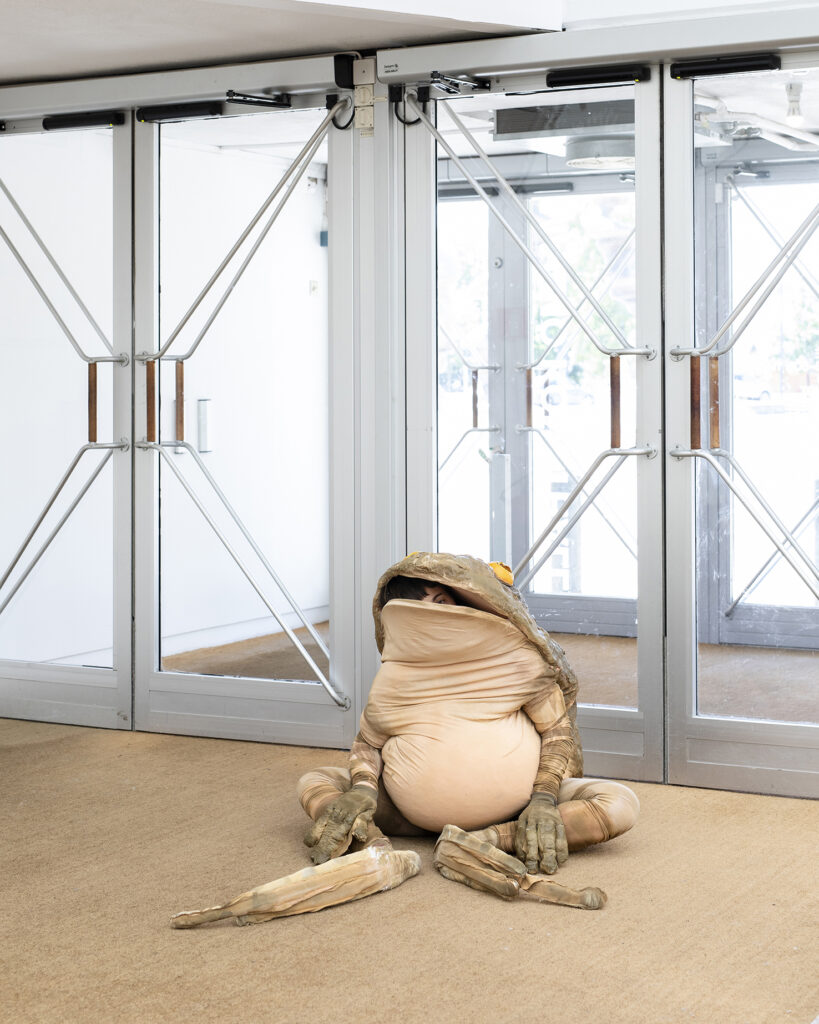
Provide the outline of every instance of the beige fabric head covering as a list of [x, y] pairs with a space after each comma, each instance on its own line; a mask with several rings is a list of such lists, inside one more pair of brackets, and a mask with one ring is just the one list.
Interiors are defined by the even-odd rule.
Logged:
[[[441, 553], [415, 552], [393, 565], [381, 576], [376, 589], [373, 605], [375, 637], [379, 652], [383, 651], [385, 635], [380, 613], [385, 603], [384, 591], [387, 584], [394, 576], [405, 576], [423, 579], [450, 587], [455, 590], [464, 604], [502, 616], [514, 624], [535, 647], [552, 670], [555, 681], [562, 691], [565, 705], [572, 723], [575, 748], [568, 767], [567, 776], [583, 777], [582, 748], [576, 725], [578, 682], [561, 646], [538, 626], [517, 589], [511, 584], [503, 582], [489, 564], [472, 556]], [[511, 574], [506, 566], [497, 571], [511, 580]]]

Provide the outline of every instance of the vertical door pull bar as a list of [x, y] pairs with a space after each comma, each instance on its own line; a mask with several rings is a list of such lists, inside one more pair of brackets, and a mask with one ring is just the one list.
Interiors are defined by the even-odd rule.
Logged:
[[702, 448], [701, 437], [701, 359], [692, 356], [690, 363], [690, 446], [692, 450], [698, 450]]
[[709, 367], [709, 446], [711, 450], [720, 449], [719, 380], [719, 357], [711, 356], [708, 361]]
[[473, 428], [478, 428], [478, 371], [474, 368], [471, 372], [472, 404], [472, 424]]
[[621, 445], [621, 411], [620, 370], [620, 356], [611, 356], [610, 361], [611, 435], [611, 449], [619, 449]]
[[184, 413], [184, 361], [180, 359], [175, 362], [175, 395], [176, 407], [175, 411], [176, 431], [176, 440], [179, 442], [184, 441], [185, 424]]
[[147, 423], [146, 438], [149, 443], [156, 443], [156, 372], [157, 362], [152, 360], [145, 362], [146, 378], [146, 417]]
[[88, 443], [93, 444], [97, 442], [97, 363], [92, 361], [88, 363]]
[[532, 367], [526, 367], [526, 382], [525, 386], [526, 390], [526, 427], [533, 428], [533, 371]]

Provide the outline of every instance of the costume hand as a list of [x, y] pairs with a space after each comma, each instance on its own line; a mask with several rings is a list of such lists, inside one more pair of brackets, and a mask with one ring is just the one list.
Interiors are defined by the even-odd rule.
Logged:
[[554, 874], [559, 866], [568, 859], [568, 849], [563, 822], [552, 796], [536, 793], [518, 819], [515, 835], [515, 848], [518, 858], [525, 862], [527, 873], [534, 874], [540, 872], [547, 874]]
[[318, 865], [345, 852], [354, 838], [362, 841], [366, 839], [368, 827], [374, 815], [377, 804], [376, 793], [368, 786], [354, 786], [329, 804], [307, 831], [303, 841], [308, 847], [312, 847], [311, 860]]

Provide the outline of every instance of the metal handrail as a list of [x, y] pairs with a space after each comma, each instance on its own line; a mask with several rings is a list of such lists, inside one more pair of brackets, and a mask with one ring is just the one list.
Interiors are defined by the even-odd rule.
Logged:
[[407, 90], [406, 99], [420, 120], [449, 156], [481, 198], [515, 244], [526, 257], [536, 272], [540, 275], [569, 314], [598, 350], [607, 355], [642, 355], [650, 358], [656, 355], [656, 350], [647, 348], [608, 348], [599, 341], [591, 328], [538, 259], [530, 247], [521, 239], [478, 182], [442, 135], [431, 122], [417, 102], [417, 94]]
[[443, 461], [438, 467], [438, 472], [440, 473], [469, 434], [476, 433], [500, 433], [500, 427], [485, 427], [487, 428], [472, 427], [465, 431], [461, 437]]
[[338, 693], [293, 631], [289, 628], [237, 553], [223, 535], [216, 523], [163, 446], [157, 443], [139, 442], [135, 446], [147, 450], [156, 450], [168, 465], [184, 489], [226, 550], [281, 628], [316, 675], [318, 680], [328, 694], [337, 705], [347, 710], [351, 707], [350, 697]]
[[54, 270], [108, 351], [113, 354], [113, 346], [108, 340], [104, 332], [83, 302], [52, 254], [43, 241], [15, 199], [3, 180], [0, 177], [0, 189]]
[[[737, 185], [733, 175], [729, 175], [725, 178], [732, 190], [779, 249], [781, 250], [784, 244], [780, 237], [764, 215], [752, 202], [741, 188]], [[818, 299], [819, 297], [819, 284], [810, 272], [797, 260], [794, 264], [794, 268], [805, 283]]]
[[[542, 545], [557, 524], [569, 510], [590, 479], [602, 463], [608, 458], [620, 456], [642, 455], [651, 456], [656, 455], [656, 448], [650, 445], [639, 447], [627, 448], [610, 448], [600, 453], [593, 461], [586, 473], [582, 476], [561, 507], [514, 569], [513, 574], [516, 579]], [[521, 581], [519, 585], [523, 585], [534, 574], [530, 571]]]
[[624, 348], [632, 348], [623, 334], [595, 298], [592, 292], [547, 234], [540, 223], [508, 183], [487, 154], [449, 105], [442, 103], [448, 115], [492, 173], [507, 196], [555, 257], [587, 301]]
[[31, 541], [84, 454], [90, 450], [99, 450], [114, 449], [127, 450], [128, 446], [127, 441], [118, 443], [88, 443], [82, 446], [79, 450], [55, 489], [20, 547], [12, 559], [0, 581], [0, 589], [4, 586]]
[[[795, 261], [819, 225], [819, 204], [817, 204], [747, 292], [724, 322], [710, 341], [703, 347], [684, 348], [673, 348], [670, 353], [674, 358], [680, 358], [685, 355], [702, 355], [711, 353], [774, 271], [779, 263], [784, 259], [784, 265], [780, 268], [737, 330], [732, 333], [729, 343], [725, 347], [714, 352], [714, 356], [723, 355], [732, 349], [786, 272]], [[794, 251], [787, 255], [792, 246]]]
[[[624, 254], [630, 242], [635, 238], [636, 230], [632, 229], [590, 287], [592, 291], [596, 290], [607, 275], [615, 266]], [[573, 322], [573, 318], [569, 316], [565, 320], [547, 346], [535, 362], [523, 364], [518, 364], [517, 368], [521, 370], [535, 369], [554, 348], [561, 336]], [[607, 284], [603, 294], [607, 293], [617, 278], [613, 277]], [[579, 311], [585, 304], [585, 298], [577, 306]], [[555, 359], [560, 359], [561, 350], [555, 354]], [[618, 266], [617, 271], [618, 276], [622, 269]]]
[[[539, 428], [526, 426], [517, 426], [516, 431], [523, 433], [530, 433], [538, 435], [561, 467], [576, 484], [577, 477]], [[638, 554], [599, 505], [594, 505], [595, 509], [617, 538], [636, 560]]]
[[[338, 112], [346, 108], [350, 101], [345, 97], [332, 107], [311, 137], [287, 169], [275, 187], [258, 210], [163, 345], [156, 353], [142, 354], [137, 358], [143, 361], [164, 358], [166, 353], [238, 251], [284, 187], [288, 186], [284, 196], [258, 238], [203, 328], [186, 354], [172, 358], [184, 361], [191, 356], [210, 327], [283, 208], [300, 179], [304, 175]], [[294, 181], [288, 181], [295, 175]]]
[[626, 455], [621, 455], [579, 507], [572, 517], [541, 556], [533, 567], [528, 571], [524, 577], [516, 581], [517, 587], [522, 587], [539, 572], [546, 561], [570, 532], [599, 494], [626, 460]]
[[[127, 444], [121, 443], [119, 444], [102, 444], [84, 446], [88, 448], [108, 449], [107, 453], [85, 484], [81, 489], [28, 566], [18, 579], [0, 606], [0, 615], [3, 612], [28, 577], [96, 479], [113, 454], [113, 449], [127, 449]], [[3, 583], [8, 577], [8, 573], [3, 577]], [[18, 554], [14, 564], [20, 559]], [[43, 520], [39, 519], [38, 525]]]
[[61, 316], [21, 254], [1, 225], [0, 227], [0, 236], [40, 297], [75, 351], [82, 360], [87, 363], [96, 362], [116, 362], [126, 365], [129, 357], [123, 355], [118, 356], [95, 357], [87, 355]]

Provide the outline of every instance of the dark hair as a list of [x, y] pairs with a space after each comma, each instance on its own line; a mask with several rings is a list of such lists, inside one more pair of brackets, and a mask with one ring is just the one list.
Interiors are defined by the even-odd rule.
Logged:
[[[422, 600], [426, 595], [427, 586], [437, 585], [426, 579], [397, 575], [388, 581], [383, 590], [383, 604], [395, 599], [410, 600]], [[447, 586], [439, 585], [452, 596], [456, 603], [460, 603], [455, 593]]]

